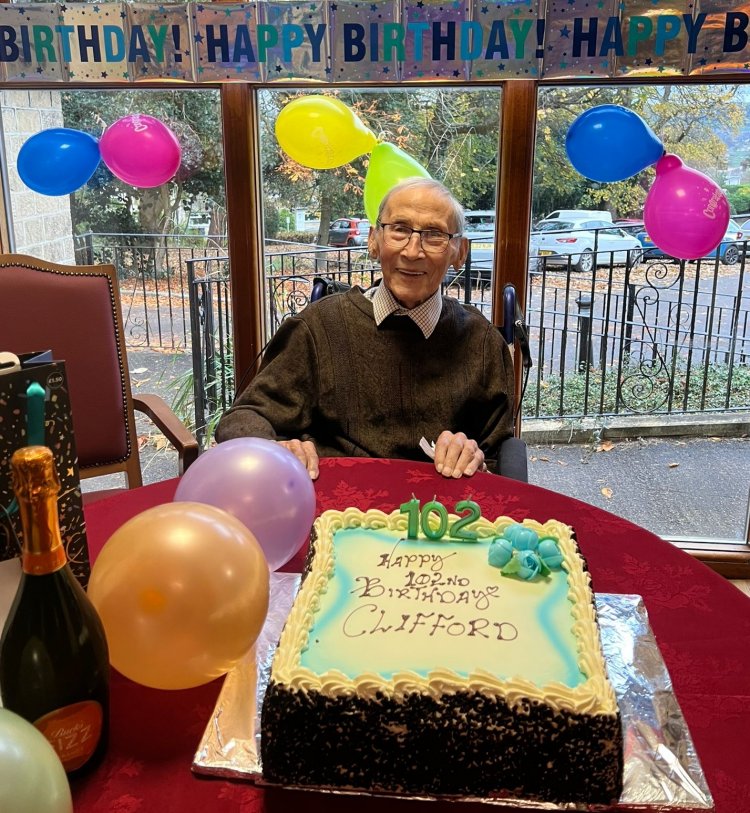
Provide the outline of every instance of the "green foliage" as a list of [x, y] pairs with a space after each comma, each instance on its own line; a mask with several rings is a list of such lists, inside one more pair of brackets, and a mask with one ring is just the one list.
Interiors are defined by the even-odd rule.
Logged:
[[[494, 208], [497, 177], [497, 144], [500, 115], [501, 94], [498, 89], [472, 90], [422, 87], [410, 89], [394, 88], [373, 90], [365, 89], [327, 91], [349, 106], [380, 139], [394, 144], [419, 161], [435, 177], [445, 182], [468, 209]], [[321, 225], [317, 242], [326, 243], [329, 222], [340, 216], [364, 216], [363, 193], [370, 156], [361, 156], [343, 167], [324, 171], [314, 171], [296, 164], [281, 151], [273, 133], [273, 126], [278, 113], [286, 103], [308, 91], [269, 91], [260, 93], [261, 123], [261, 149], [265, 200], [291, 208], [299, 207], [320, 212]]]
[[268, 238], [276, 238], [280, 227], [280, 218], [278, 208], [271, 202], [267, 201], [264, 210], [264, 218], [265, 236]]
[[[525, 400], [525, 414], [543, 417], [571, 417], [591, 415], [667, 412], [670, 394], [670, 379], [664, 372], [650, 378], [647, 371], [634, 364], [623, 367], [620, 377], [621, 398], [618, 404], [618, 379], [611, 369], [604, 371], [593, 369], [588, 373], [570, 372], [565, 374], [564, 379], [556, 375], [544, 377], [539, 388], [539, 409], [537, 413], [532, 389]], [[736, 366], [731, 369], [731, 385], [729, 365], [713, 363], [707, 366], [692, 366], [689, 372], [683, 367], [676, 369], [671, 398], [671, 412], [700, 412], [710, 410], [750, 408], [750, 366]], [[727, 404], [727, 390], [730, 398]]]
[[81, 234], [87, 231], [122, 233], [164, 233], [175, 231], [178, 210], [189, 211], [198, 196], [207, 204], [209, 210], [224, 211], [225, 205], [221, 127], [218, 92], [214, 90], [129, 90], [95, 91], [72, 89], [62, 91], [62, 107], [65, 126], [84, 131], [99, 138], [106, 127], [125, 115], [136, 113], [152, 115], [166, 124], [177, 135], [182, 151], [181, 165], [174, 180], [155, 190], [137, 189], [116, 179], [102, 163], [90, 182], [71, 196], [71, 209], [75, 233]]
[[650, 168], [620, 183], [600, 184], [584, 178], [575, 171], [567, 158], [564, 146], [568, 129], [578, 115], [591, 107], [609, 103], [622, 105], [641, 115], [662, 141], [667, 151], [678, 154], [688, 165], [707, 174], [719, 182], [728, 165], [726, 134], [739, 132], [745, 118], [744, 104], [736, 85], [648, 85], [650, 86], [559, 87], [541, 88], [539, 92], [534, 184], [532, 206], [535, 221], [552, 211], [561, 208], [590, 208], [607, 209], [618, 217], [642, 217], [643, 204], [654, 177], [654, 170]]
[[[232, 403], [222, 404], [222, 394], [226, 391], [231, 400], [234, 389], [233, 350], [231, 340], [226, 340], [219, 355], [214, 381], [205, 385], [205, 396], [209, 411], [206, 417], [205, 434], [203, 440], [203, 448], [208, 448], [212, 443], [217, 425], [225, 410]], [[172, 393], [171, 406], [174, 413], [189, 430], [195, 434], [197, 427], [194, 396], [194, 370], [189, 370], [170, 382], [169, 389]], [[214, 345], [218, 345], [218, 336], [213, 336]]]
[[[689, 165], [719, 179], [728, 166], [726, 140], [741, 129], [745, 116], [744, 98], [736, 85], [591, 86], [540, 87], [532, 206], [535, 220], [557, 208], [606, 208], [618, 217], [639, 217], [654, 174], [650, 168], [623, 182], [597, 185], [576, 173], [565, 153], [565, 138], [571, 123], [582, 111], [603, 103], [621, 104], [639, 113], [663, 141], [666, 149], [681, 156]], [[224, 206], [222, 139], [217, 90], [137, 90], [91, 91], [74, 89], [62, 92], [65, 125], [100, 136], [106, 126], [125, 114], [140, 112], [157, 116], [176, 132], [183, 148], [183, 162], [176, 179], [159, 192], [135, 189], [115, 179], [103, 165], [89, 184], [71, 196], [75, 232], [161, 232], [175, 230], [178, 210], [189, 212], [198, 199], [212, 213], [212, 224], [222, 223]], [[468, 209], [492, 209], [495, 205], [498, 159], [497, 145], [502, 98], [498, 88], [422, 88], [338, 89], [325, 90], [347, 104], [381, 140], [392, 142], [422, 163], [434, 177], [444, 181]], [[369, 161], [367, 154], [333, 170], [317, 171], [295, 164], [281, 151], [273, 130], [278, 113], [290, 99], [310, 94], [309, 90], [259, 90], [261, 152], [266, 230], [268, 237], [289, 229], [292, 211], [298, 207], [320, 212], [321, 225], [316, 241], [326, 243], [328, 223], [337, 217], [363, 215], [363, 192]], [[750, 211], [750, 188], [738, 187], [729, 191], [734, 211]]]
[[317, 235], [313, 232], [281, 231], [279, 231], [275, 239], [295, 243], [306, 243], [315, 244]]
[[750, 212], [750, 185], [746, 185], [730, 186], [726, 188], [726, 193], [731, 207], [731, 211], [737, 214]]

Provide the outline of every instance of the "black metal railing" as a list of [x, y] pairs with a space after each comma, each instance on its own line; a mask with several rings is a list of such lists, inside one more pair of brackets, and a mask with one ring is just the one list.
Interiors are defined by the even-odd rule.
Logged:
[[[640, 262], [636, 255], [617, 265], [610, 254], [588, 272], [577, 271], [570, 258], [530, 257], [526, 308], [534, 365], [523, 408], [524, 417], [574, 417], [639, 413], [678, 413], [750, 409], [750, 285], [744, 259], [729, 267], [714, 258], [695, 263], [658, 261]], [[232, 376], [231, 299], [227, 257], [216, 240], [202, 256], [198, 246], [170, 240], [149, 246], [146, 258], [136, 258], [140, 240], [102, 250], [96, 239], [86, 243], [87, 261], [114, 260], [127, 287], [134, 278], [143, 291], [144, 276], [158, 284], [168, 268], [174, 284], [141, 297], [145, 324], [153, 327], [144, 334], [154, 344], [164, 323], [174, 327], [177, 313], [182, 334], [181, 346], [191, 346], [196, 423], [200, 433], [211, 432], [213, 418], [230, 404], [235, 388]], [[266, 341], [285, 317], [298, 313], [308, 304], [316, 275], [368, 288], [379, 275], [379, 266], [370, 260], [365, 247], [337, 248], [269, 243], [266, 249], [264, 283]], [[446, 276], [444, 292], [491, 315], [491, 266], [479, 252], [463, 268]], [[128, 339], [133, 342], [133, 308], [126, 313]], [[179, 260], [179, 275], [172, 269]]]
[[611, 265], [585, 275], [549, 267], [543, 262], [530, 274], [527, 296], [527, 318], [534, 357], [534, 373], [524, 405], [524, 416], [575, 417], [629, 413], [680, 413], [750, 409], [750, 287], [743, 260], [730, 274], [715, 260], [702, 260], [695, 264], [658, 261], [620, 267]]
[[[714, 261], [672, 265], [662, 262], [600, 266], [595, 274], [572, 274], [569, 269], [549, 266], [542, 260], [529, 275], [526, 309], [535, 367], [524, 405], [525, 417], [573, 417], [643, 413], [674, 413], [749, 409], [748, 389], [733, 387], [740, 373], [747, 380], [750, 361], [750, 296], [743, 262], [732, 275], [720, 274]], [[297, 313], [308, 303], [315, 273], [314, 264], [305, 269], [296, 255], [293, 276], [286, 276], [273, 267], [265, 278], [270, 306], [269, 335], [285, 316]], [[474, 278], [471, 285], [463, 285], [463, 272], [452, 277], [444, 292], [490, 310], [490, 286], [486, 281]], [[347, 266], [338, 273], [333, 265], [326, 266], [328, 278], [369, 285], [378, 270], [361, 262], [356, 278]]]
[[270, 338], [285, 317], [299, 313], [310, 301], [314, 279], [320, 276], [350, 285], [371, 286], [379, 273], [379, 265], [371, 260], [366, 247], [331, 248], [312, 246], [284, 252], [267, 251], [265, 255], [266, 340]]
[[117, 270], [126, 342], [131, 347], [141, 347], [173, 349], [187, 348], [189, 344], [190, 326], [188, 310], [187, 261], [196, 258], [213, 258], [227, 254], [227, 243], [225, 235], [129, 234], [86, 233], [74, 236], [75, 259], [78, 264], [112, 263]]
[[194, 431], [201, 447], [212, 433], [218, 417], [229, 405], [235, 393], [233, 365], [228, 257], [186, 260], [189, 297], [191, 351], [193, 376], [192, 381], [194, 409]]

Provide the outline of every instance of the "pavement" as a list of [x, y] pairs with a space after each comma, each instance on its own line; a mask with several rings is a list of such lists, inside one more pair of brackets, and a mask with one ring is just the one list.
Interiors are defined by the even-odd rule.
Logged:
[[[742, 540], [747, 516], [750, 493], [750, 416], [729, 419], [704, 414], [699, 421], [678, 419], [661, 423], [653, 418], [613, 426], [613, 421], [588, 421], [584, 431], [569, 424], [564, 432], [558, 423], [537, 421], [525, 425], [529, 462], [529, 482], [578, 499], [624, 517], [660, 535]], [[133, 392], [156, 392], [172, 404], [179, 382], [191, 369], [191, 359], [187, 353], [128, 350]], [[177, 457], [145, 418], [137, 419], [144, 484], [177, 476]], [[122, 482], [118, 474], [83, 482], [84, 491]]]
[[529, 445], [529, 481], [533, 483], [604, 509], [634, 522], [660, 535], [742, 540], [746, 521], [750, 491], [750, 436], [735, 437], [636, 437], [619, 440], [594, 440], [583, 444], [535, 443]]

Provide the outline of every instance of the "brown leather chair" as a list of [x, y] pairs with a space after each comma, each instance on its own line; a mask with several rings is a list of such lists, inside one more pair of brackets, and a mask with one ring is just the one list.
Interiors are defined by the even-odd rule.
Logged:
[[[181, 474], [198, 456], [198, 442], [158, 395], [132, 395], [124, 339], [119, 292], [114, 265], [78, 266], [55, 264], [20, 254], [0, 254], [0, 349], [18, 353], [52, 350], [53, 359], [65, 361], [68, 380], [81, 479], [124, 471], [128, 489], [143, 484], [133, 409], [146, 413], [178, 451]], [[106, 492], [88, 492], [86, 501], [106, 496]]]

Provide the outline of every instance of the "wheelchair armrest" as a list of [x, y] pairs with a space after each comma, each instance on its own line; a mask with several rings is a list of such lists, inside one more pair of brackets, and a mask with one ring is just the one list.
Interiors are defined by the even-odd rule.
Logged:
[[162, 432], [178, 452], [180, 476], [197, 459], [199, 452], [198, 441], [177, 417], [168, 405], [160, 396], [153, 394], [141, 394], [133, 397], [133, 408], [147, 415], [158, 429]]
[[497, 473], [503, 476], [508, 477], [523, 482], [528, 482], [528, 471], [527, 448], [526, 443], [521, 438], [511, 437], [501, 443], [498, 454]]

